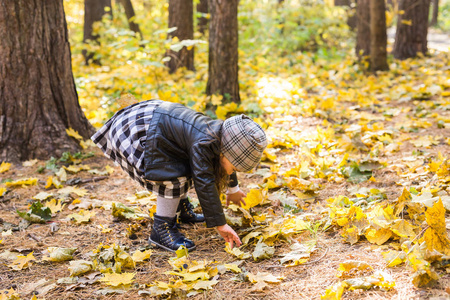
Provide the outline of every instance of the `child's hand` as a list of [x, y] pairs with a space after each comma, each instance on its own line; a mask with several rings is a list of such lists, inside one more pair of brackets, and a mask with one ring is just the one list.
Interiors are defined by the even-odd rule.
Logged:
[[246, 205], [244, 199], [246, 195], [243, 191], [239, 190], [238, 192], [231, 194], [227, 194], [227, 197], [226, 206], [229, 206], [230, 202], [230, 201], [239, 206]]
[[234, 230], [227, 224], [224, 225], [216, 227], [221, 236], [225, 239], [225, 241], [229, 243], [231, 250], [233, 247], [233, 243], [236, 243], [236, 247], [237, 245], [238, 247], [242, 244], [238, 236]]

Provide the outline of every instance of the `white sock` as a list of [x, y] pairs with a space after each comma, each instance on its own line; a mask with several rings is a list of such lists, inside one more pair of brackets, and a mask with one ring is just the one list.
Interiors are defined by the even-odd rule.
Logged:
[[158, 216], [174, 218], [175, 217], [178, 206], [180, 199], [180, 198], [169, 199], [158, 196], [157, 197], [157, 202], [156, 213]]

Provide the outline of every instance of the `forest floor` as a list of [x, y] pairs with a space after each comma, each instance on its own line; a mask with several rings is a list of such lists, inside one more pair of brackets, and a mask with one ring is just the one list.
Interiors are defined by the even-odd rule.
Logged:
[[[272, 106], [273, 112], [264, 115], [264, 122], [271, 125], [267, 131], [271, 143], [269, 153], [276, 157], [263, 161], [258, 169], [251, 173], [238, 173], [241, 188], [245, 191], [262, 190], [266, 202], [251, 209], [253, 223], [235, 227], [241, 239], [251, 232], [273, 227], [279, 231], [264, 241], [275, 250], [273, 257], [257, 261], [252, 258], [241, 259], [225, 251], [225, 243], [214, 229], [208, 229], [203, 225], [183, 225], [183, 232], [196, 243], [198, 249], [188, 254], [191, 262], [207, 261], [210, 265], [235, 264], [241, 269], [237, 273], [221, 272], [213, 276], [216, 283], [211, 289], [194, 294], [188, 299], [318, 299], [329, 287], [341, 281], [336, 275], [342, 262], [357, 261], [369, 264], [371, 269], [386, 272], [396, 285], [386, 290], [376, 286], [369, 289], [344, 290], [342, 299], [449, 299], [450, 291], [449, 267], [437, 270], [439, 278], [433, 287], [418, 288], [412, 283], [413, 269], [404, 263], [388, 269], [382, 252], [394, 249], [398, 250], [405, 239], [394, 235], [387, 241], [379, 244], [370, 243], [362, 234], [350, 243], [343, 235], [343, 229], [330, 214], [332, 200], [341, 195], [369, 201], [369, 197], [360, 196], [369, 190], [376, 195], [383, 194], [384, 202], [395, 205], [405, 187], [424, 191], [436, 182], [436, 164], [450, 154], [449, 140], [450, 134], [450, 73], [447, 56], [443, 65], [438, 63], [442, 87], [439, 93], [415, 90], [420, 97], [404, 97], [393, 100], [383, 95], [370, 105], [363, 105], [365, 99], [342, 101], [327, 118], [319, 115], [300, 116], [296, 112], [305, 108], [291, 103], [281, 114], [277, 114], [277, 102]], [[134, 282], [123, 289], [112, 290], [100, 280], [103, 275], [96, 271], [70, 278], [69, 263], [48, 261], [49, 247], [76, 248], [73, 260], [93, 261], [93, 254], [110, 246], [121, 245], [127, 254], [150, 249], [147, 242], [152, 222], [148, 217], [138, 221], [118, 218], [112, 215], [112, 203], [121, 203], [147, 214], [154, 209], [154, 196], [142, 197], [142, 188], [101, 154], [100, 150], [91, 146], [82, 153], [93, 152], [93, 157], [47, 161], [30, 161], [23, 165], [13, 165], [0, 175], [2, 185], [20, 179], [37, 178], [37, 184], [8, 186], [0, 199], [0, 299], [30, 299], [34, 293], [38, 299], [137, 299], [148, 296], [149, 286], [158, 282], [169, 282], [175, 275], [166, 274], [173, 269], [169, 263], [174, 254], [158, 249], [153, 249], [149, 258], [133, 267], [121, 271], [134, 273]], [[339, 175], [337, 166], [334, 175], [315, 176], [313, 170], [333, 170], [326, 158], [336, 155], [334, 166], [348, 153], [366, 153], [353, 160], [362, 166], [368, 149], [379, 155], [376, 160], [382, 168], [359, 169], [361, 175], [371, 173], [370, 180], [352, 181]], [[52, 208], [52, 220], [41, 224], [24, 222], [18, 215], [17, 211], [25, 212], [36, 198]], [[291, 245], [310, 241], [317, 245], [309, 258], [295, 266], [287, 267], [279, 260], [290, 252]], [[304, 176], [299, 188], [292, 187], [285, 173], [302, 164], [303, 160], [309, 163], [296, 172], [310, 172], [312, 176]], [[245, 278], [247, 273], [267, 272], [277, 277], [273, 283], [256, 285]], [[173, 287], [166, 296], [174, 299], [185, 298], [190, 289]], [[414, 228], [415, 236], [410, 236], [410, 243], [420, 240], [424, 227], [419, 224]], [[292, 228], [276, 227], [287, 220], [309, 225]], [[240, 249], [251, 254], [257, 241], [253, 239]], [[68, 175], [60, 186], [57, 180], [64, 165]], [[439, 196], [448, 197], [447, 184], [440, 184]], [[367, 270], [352, 270], [359, 276], [374, 274]], [[447, 236], [450, 229], [450, 218], [447, 210], [445, 217]], [[428, 79], [421, 79], [413, 84], [419, 86], [426, 80], [435, 80], [432, 73]], [[344, 111], [348, 113], [344, 119], [336, 115]], [[227, 213], [234, 216], [239, 214], [228, 208]], [[327, 129], [333, 128], [334, 134], [328, 134]], [[385, 89], [396, 89], [395, 83]], [[301, 151], [306, 147], [310, 156]], [[191, 190], [191, 196], [196, 199], [195, 193]], [[117, 256], [110, 262], [119, 261]], [[377, 86], [376, 80], [370, 84]]]

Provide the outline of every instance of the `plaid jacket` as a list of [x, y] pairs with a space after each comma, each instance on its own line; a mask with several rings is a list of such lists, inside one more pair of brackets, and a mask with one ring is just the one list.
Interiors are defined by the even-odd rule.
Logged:
[[[145, 146], [145, 179], [157, 181], [161, 181], [191, 174], [194, 182], [195, 189], [201, 205], [206, 221], [207, 227], [223, 226], [226, 222], [218, 192], [215, 185], [214, 164], [218, 162], [221, 150], [220, 139], [223, 120], [214, 120], [201, 113], [197, 112], [179, 104], [167, 102], [162, 102], [155, 110], [148, 129]], [[237, 179], [234, 173], [228, 186], [232, 187], [237, 185]]]

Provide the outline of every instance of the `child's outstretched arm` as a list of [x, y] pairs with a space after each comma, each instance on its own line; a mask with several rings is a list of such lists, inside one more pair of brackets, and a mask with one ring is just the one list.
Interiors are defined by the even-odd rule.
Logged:
[[229, 243], [231, 250], [234, 246], [234, 244], [235, 242], [238, 247], [242, 244], [239, 237], [233, 229], [227, 224], [221, 226], [217, 226], [216, 228], [220, 234], [225, 240], [225, 241]]

